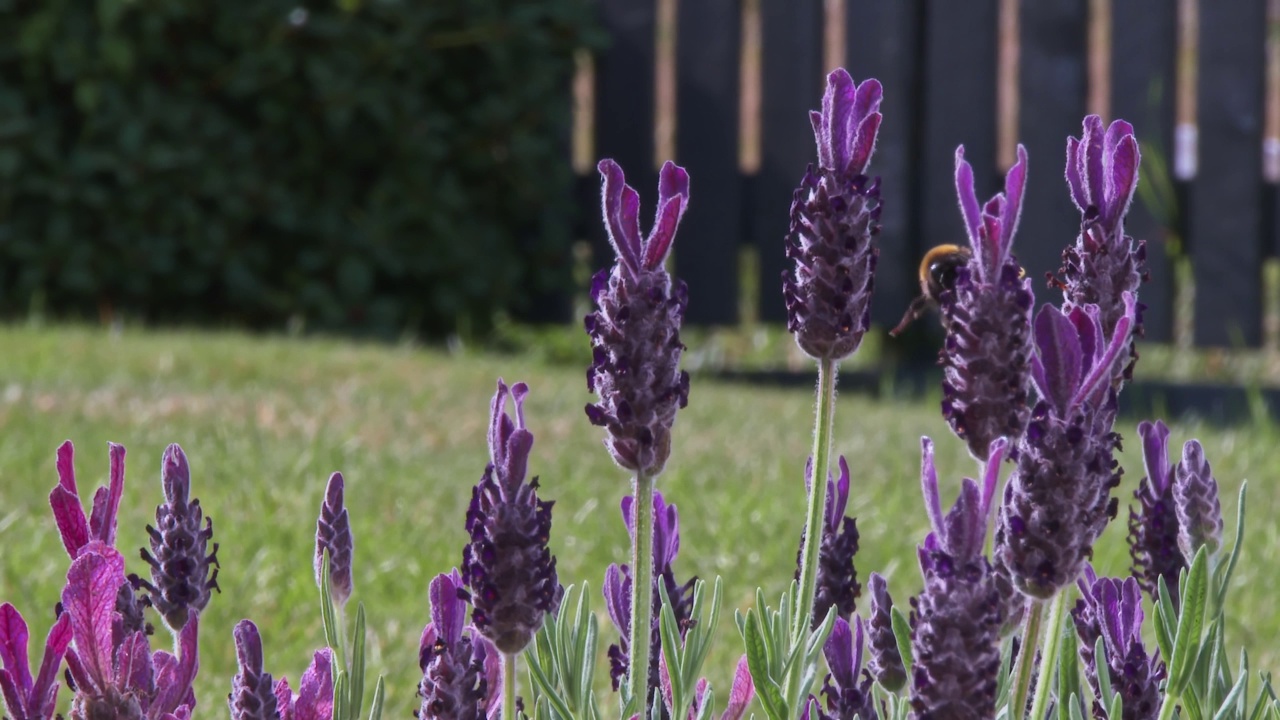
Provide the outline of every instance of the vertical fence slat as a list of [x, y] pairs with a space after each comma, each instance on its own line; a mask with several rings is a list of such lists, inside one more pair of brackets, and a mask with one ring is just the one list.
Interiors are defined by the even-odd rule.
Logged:
[[960, 143], [966, 147], [966, 159], [974, 165], [979, 195], [985, 198], [996, 188], [995, 157], [996, 130], [995, 117], [996, 100], [997, 0], [974, 0], [970, 2], [930, 2], [925, 20], [924, 99], [918, 212], [923, 244], [927, 247], [945, 243], [966, 244], [965, 235], [958, 207], [954, 182], [954, 152]]
[[1048, 289], [1044, 274], [1059, 270], [1062, 250], [1075, 241], [1081, 221], [1064, 180], [1065, 144], [1068, 135], [1080, 135], [1086, 105], [1087, 71], [1086, 61], [1087, 13], [1085, 0], [1023, 0], [1020, 5], [1019, 139], [1027, 148], [1029, 162], [1024, 204], [1014, 250], [1032, 282], [1038, 306], [1045, 302], [1061, 303], [1061, 293]]
[[[656, 200], [657, 175], [654, 169], [655, 61], [656, 0], [600, 0], [596, 4], [602, 26], [610, 37], [609, 46], [597, 56], [595, 68], [596, 134], [595, 150], [598, 158], [613, 158], [625, 170], [628, 183], [637, 189], [650, 212]], [[613, 251], [609, 246], [601, 222], [589, 226], [594, 268], [604, 267], [611, 262]], [[583, 198], [585, 213], [599, 214], [599, 180], [593, 179], [594, 194]]]
[[1264, 0], [1203, 1], [1199, 4], [1200, 20], [1198, 90], [1199, 165], [1190, 190], [1190, 221], [1189, 244], [1196, 287], [1195, 310], [1195, 341], [1199, 346], [1259, 346], [1262, 336], [1262, 286], [1261, 141], [1263, 128], [1266, 13]]
[[740, 53], [741, 10], [738, 0], [684, 0], [679, 3], [677, 26], [677, 115], [676, 144], [678, 161], [691, 175], [691, 200], [675, 250], [676, 272], [689, 283], [689, 304], [685, 320], [699, 324], [730, 324], [737, 321], [740, 286], [737, 269], [738, 251], [742, 242], [742, 212], [743, 186], [738, 168]]
[[[1140, 288], [1141, 301], [1147, 305], [1143, 318], [1146, 341], [1166, 343], [1172, 340], [1174, 281], [1168, 242], [1170, 234], [1179, 231], [1176, 205], [1173, 193], [1172, 161], [1176, 65], [1177, 14], [1176, 4], [1167, 0], [1120, 0], [1112, 3], [1112, 82], [1111, 105], [1115, 118], [1122, 118], [1133, 124], [1144, 162], [1140, 170], [1140, 188], [1126, 220], [1126, 231], [1135, 238], [1146, 241], [1147, 267], [1151, 279]], [[1151, 159], [1157, 157], [1164, 162], [1166, 177], [1154, 177]], [[1167, 198], [1170, 207], [1155, 206], [1151, 199], [1157, 188], [1163, 188], [1158, 197]]]
[[808, 111], [820, 107], [822, 82], [822, 30], [823, 8], [820, 0], [761, 0], [762, 80], [760, 169], [752, 185], [752, 235], [759, 254], [760, 280], [760, 318], [767, 322], [785, 322], [786, 314], [781, 289], [781, 277], [787, 266], [784, 251], [784, 241], [789, 225], [789, 209], [792, 196], [804, 174], [807, 164], [817, 160], [816, 147]]
[[913, 168], [919, 106], [917, 81], [919, 74], [918, 26], [921, 10], [918, 0], [883, 2], [879, 0], [855, 0], [848, 9], [846, 17], [846, 67], [857, 81], [873, 76], [881, 81], [885, 89], [881, 110], [884, 118], [870, 172], [881, 177], [882, 231], [879, 241], [880, 254], [876, 275], [876, 289], [872, 304], [873, 322], [887, 329], [894, 326], [918, 290], [914, 268], [923, 251], [918, 241], [920, 229], [910, 206], [913, 195]]

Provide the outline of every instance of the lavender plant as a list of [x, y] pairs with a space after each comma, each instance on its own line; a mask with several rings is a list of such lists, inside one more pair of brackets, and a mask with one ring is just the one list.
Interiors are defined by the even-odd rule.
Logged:
[[[855, 518], [845, 516], [849, 498], [850, 484], [849, 468], [844, 456], [839, 456], [840, 477], [837, 481], [828, 475], [827, 494], [832, 502], [826, 508], [820, 549], [813, 618], [814, 627], [834, 608], [838, 617], [847, 621], [852, 617], [861, 589], [857, 579], [854, 557], [858, 549], [859, 536]], [[797, 554], [797, 568], [795, 580], [799, 582], [804, 542], [802, 537], [800, 550]], [[812, 493], [812, 461], [806, 467], [806, 483]]]
[[1131, 572], [1137, 583], [1152, 599], [1156, 599], [1160, 579], [1163, 578], [1172, 595], [1172, 602], [1177, 603], [1176, 591], [1178, 576], [1188, 565], [1178, 546], [1179, 525], [1173, 492], [1173, 470], [1167, 456], [1169, 429], [1162, 421], [1150, 422], [1144, 421], [1138, 425], [1137, 431], [1143, 442], [1143, 454], [1146, 472], [1134, 494], [1140, 506], [1137, 511], [1130, 507], [1128, 541], [1133, 562]]
[[231, 720], [329, 720], [335, 717], [335, 689], [333, 681], [333, 657], [330, 647], [315, 651], [311, 662], [300, 678], [298, 692], [293, 692], [286, 677], [273, 684], [271, 675], [264, 670], [264, 656], [261, 638], [257, 627], [251, 620], [240, 620], [233, 631], [239, 672], [232, 678], [232, 692], [227, 696]]
[[[1124, 720], [1136, 720], [1154, 717], [1159, 709], [1159, 681], [1165, 677], [1165, 666], [1156, 654], [1149, 654], [1143, 643], [1142, 634], [1143, 613], [1140, 588], [1135, 578], [1099, 578], [1091, 567], [1087, 567], [1083, 577], [1078, 582], [1081, 596], [1071, 613], [1080, 642], [1079, 652], [1094, 698], [1093, 711], [1094, 717], [1107, 717], [1112, 703], [1104, 687], [1113, 688], [1120, 698]], [[1104, 650], [1100, 655], [1096, 650], [1100, 647]]]
[[422, 703], [416, 713], [420, 720], [436, 718], [457, 718], [461, 720], [475, 720], [499, 717], [502, 701], [502, 664], [499, 650], [472, 625], [466, 625], [466, 604], [463, 597], [464, 588], [460, 574], [455, 570], [450, 573], [438, 575], [430, 584], [431, 622], [424, 628], [419, 647], [419, 664], [423, 674], [418, 691]]

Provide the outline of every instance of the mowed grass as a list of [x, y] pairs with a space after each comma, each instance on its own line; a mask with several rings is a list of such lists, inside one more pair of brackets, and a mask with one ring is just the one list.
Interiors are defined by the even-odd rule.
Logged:
[[[484, 433], [496, 377], [530, 383], [526, 419], [536, 438], [530, 468], [555, 506], [551, 543], [564, 584], [588, 582], [598, 610], [600, 580], [609, 562], [625, 562], [628, 540], [617, 508], [629, 481], [611, 462], [581, 408], [589, 400], [582, 367], [549, 366], [520, 355], [487, 355], [321, 340], [263, 339], [239, 334], [0, 327], [5, 372], [0, 382], [0, 599], [17, 605], [43, 640], [68, 566], [45, 499], [55, 483], [54, 450], [65, 438], [74, 441], [81, 492], [87, 498], [106, 477], [108, 440], [126, 444], [128, 473], [118, 540], [133, 573], [147, 570], [137, 555], [161, 498], [158, 463], [168, 442], [181, 443], [190, 458], [195, 494], [215, 523], [222, 589], [203, 616], [197, 717], [222, 717], [235, 661], [230, 629], [240, 618], [252, 618], [263, 632], [268, 671], [295, 682], [322, 638], [312, 566], [315, 519], [328, 473], [343, 471], [356, 542], [354, 599], [368, 607], [371, 667], [388, 675], [388, 717], [405, 717], [415, 705], [419, 635], [428, 618], [427, 587], [433, 576], [458, 564], [466, 537], [463, 522], [470, 494], [488, 459]], [[679, 415], [672, 459], [657, 486], [680, 508], [682, 539], [677, 574], [725, 578], [725, 612], [707, 674], [722, 690], [741, 649], [731, 612], [751, 606], [757, 585], [773, 600], [792, 577], [805, 502], [802, 472], [811, 441], [811, 392], [724, 384], [695, 376], [689, 406]], [[848, 458], [854, 479], [850, 508], [863, 534], [857, 564], [861, 580], [873, 569], [889, 576], [892, 595], [902, 604], [921, 587], [914, 553], [927, 528], [918, 482], [920, 435], [932, 435], [947, 502], [975, 465], [946, 427], [932, 401], [876, 400], [847, 393], [838, 399], [834, 449]], [[1200, 437], [1220, 483], [1231, 535], [1240, 479], [1249, 478], [1250, 542], [1235, 577], [1229, 645], [1246, 644], [1256, 667], [1279, 668], [1276, 561], [1280, 434], [1273, 425], [1217, 429], [1184, 422], [1174, 424], [1173, 442]], [[1123, 510], [1143, 472], [1132, 419], [1125, 419], [1121, 518], [1106, 531], [1095, 556], [1100, 573], [1123, 574], [1128, 566]], [[616, 635], [601, 613], [606, 644]]]

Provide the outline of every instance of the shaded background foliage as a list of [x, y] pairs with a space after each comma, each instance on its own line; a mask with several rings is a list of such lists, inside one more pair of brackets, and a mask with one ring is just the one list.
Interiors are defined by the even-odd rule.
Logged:
[[268, 327], [299, 317], [311, 327], [387, 335], [408, 331], [436, 334], [462, 327], [482, 327], [498, 308], [527, 313], [552, 289], [568, 281], [572, 175], [567, 156], [573, 50], [595, 41], [585, 0], [383, 0], [299, 3], [295, 0], [96, 0], [0, 0], [0, 315], [24, 314], [34, 304], [58, 315], [88, 317], [124, 314], [154, 322], [197, 322]]

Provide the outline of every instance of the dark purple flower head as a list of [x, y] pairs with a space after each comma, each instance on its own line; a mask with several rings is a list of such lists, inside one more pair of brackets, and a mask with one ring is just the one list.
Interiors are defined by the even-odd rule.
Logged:
[[[524, 423], [523, 402], [529, 388], [518, 382], [509, 389], [500, 379], [492, 404], [489, 440], [491, 459], [479, 484], [475, 486], [465, 522], [471, 540], [463, 552], [462, 579], [470, 588], [474, 624], [502, 653], [518, 653], [533, 639], [548, 612], [556, 612], [562, 593], [556, 571], [556, 562], [547, 545], [550, 535], [552, 502], [537, 499], [538, 478], [525, 482], [529, 454], [534, 440]], [[505, 412], [508, 394], [515, 402], [515, 420]]]
[[861, 720], [875, 720], [879, 718], [871, 691], [872, 677], [863, 668], [864, 628], [860, 617], [854, 616], [855, 621], [853, 625], [843, 618], [837, 618], [823, 650], [830, 671], [824, 680], [822, 692], [826, 712], [820, 712], [820, 720], [853, 720], [856, 714]]
[[[1144, 617], [1141, 604], [1141, 591], [1136, 579], [1098, 578], [1091, 568], [1086, 567], [1084, 576], [1077, 581], [1082, 595], [1071, 612], [1080, 641], [1079, 653], [1095, 698], [1101, 695], [1097, 670], [1099, 666], [1107, 668], [1111, 686], [1122, 698], [1124, 720], [1141, 720], [1155, 717], [1159, 709], [1160, 699], [1159, 682], [1165, 677], [1165, 666], [1155, 653], [1148, 655], [1143, 643], [1141, 626]], [[1106, 654], [1101, 663], [1095, 657], [1096, 642], [1102, 637]], [[1095, 700], [1093, 717], [1106, 717], [1104, 708]]]
[[1109, 492], [1119, 484], [1120, 472], [1114, 454], [1120, 439], [1113, 431], [1115, 393], [1109, 385], [1110, 367], [1126, 343], [1135, 310], [1134, 296], [1126, 294], [1126, 314], [1109, 339], [1103, 335], [1096, 306], [1074, 307], [1065, 313], [1048, 304], [1037, 314], [1035, 326], [1037, 353], [1032, 362], [1032, 377], [1040, 396], [1023, 439], [1019, 442], [1015, 469], [1008, 483], [996, 537], [997, 560], [1007, 567], [1017, 588], [1031, 597], [1046, 598], [1078, 577], [1096, 539], [1116, 512], [1117, 502]]
[[354, 543], [347, 509], [344, 504], [344, 479], [342, 473], [336, 472], [329, 478], [318, 518], [315, 545], [314, 568], [317, 585], [323, 587], [322, 568], [323, 558], [326, 551], [330, 558], [330, 593], [334, 603], [340, 608], [348, 601], [353, 589], [352, 567]]
[[587, 375], [588, 389], [598, 394], [599, 402], [585, 406], [589, 421], [609, 431], [605, 443], [615, 461], [625, 469], [654, 476], [661, 472], [670, 453], [671, 433], [677, 410], [687, 404], [689, 376], [678, 367], [683, 349], [679, 334], [688, 292], [683, 282], [674, 282], [663, 266], [689, 198], [689, 176], [685, 170], [668, 161], [660, 172], [658, 212], [649, 237], [642, 238], [639, 226], [639, 194], [625, 183], [623, 171], [613, 160], [605, 159], [598, 166], [603, 179], [602, 201], [605, 226], [618, 258], [611, 269], [599, 271], [592, 279], [591, 296], [598, 309], [585, 318], [584, 325], [591, 338], [593, 361]]
[[[755, 695], [755, 689], [750, 673], [747, 657], [743, 655], [739, 659], [735, 672], [725, 710], [720, 716], [718, 720], [741, 720], [745, 715]], [[689, 719], [697, 718], [703, 714], [703, 707], [708, 698], [709, 683], [702, 677], [695, 686], [695, 698], [689, 712]]]
[[[830, 609], [835, 606], [838, 616], [847, 620], [852, 617], [861, 588], [857, 580], [854, 558], [859, 546], [859, 536], [855, 518], [845, 517], [850, 492], [850, 473], [845, 457], [839, 456], [839, 465], [841, 472], [838, 480], [828, 477], [827, 481], [829, 502], [826, 507], [825, 521], [819, 552], [819, 563], [813, 619], [813, 627], [821, 625]], [[802, 532], [801, 545], [797, 552], [797, 568], [794, 579], [799, 580], [801, 558], [805, 539]], [[805, 476], [807, 485], [812, 483], [812, 458], [806, 465]]]
[[889, 691], [896, 692], [906, 685], [906, 672], [892, 627], [891, 612], [893, 603], [889, 594], [885, 578], [878, 573], [872, 572], [867, 583], [871, 593], [870, 604], [870, 617], [868, 623], [869, 640], [871, 649], [868, 661], [868, 670], [877, 682]]
[[[1081, 212], [1081, 229], [1075, 243], [1063, 251], [1063, 264], [1052, 283], [1063, 289], [1066, 303], [1073, 306], [1096, 305], [1099, 309], [1104, 333], [1109, 337], [1126, 313], [1124, 293], [1137, 294], [1140, 285], [1146, 278], [1144, 241], [1136, 242], [1124, 233], [1123, 222], [1137, 187], [1140, 156], [1132, 125], [1122, 120], [1115, 120], [1104, 131], [1101, 119], [1095, 114], [1084, 119], [1081, 139], [1070, 137], [1067, 141], [1066, 177], [1073, 201]], [[1112, 368], [1111, 386], [1117, 390], [1130, 375], [1137, 357], [1132, 338], [1142, 336], [1142, 308], [1139, 304], [1124, 352]]]
[[984, 462], [995, 439], [1003, 436], [1015, 443], [1021, 436], [1028, 420], [1028, 373], [1032, 350], [1030, 326], [1034, 295], [1010, 249], [1020, 215], [1027, 172], [1026, 149], [1018, 146], [1018, 160], [1006, 175], [1005, 190], [980, 206], [976, 194], [972, 167], [964, 159], [963, 145], [955, 153], [955, 182], [971, 250], [970, 261], [957, 269], [954, 289], [942, 293], [939, 302], [947, 338], [939, 357], [944, 369], [942, 411], [954, 433], [968, 444], [971, 455]]
[[459, 596], [462, 585], [460, 574], [455, 570], [451, 573], [438, 575], [430, 585], [431, 611], [432, 620], [424, 630], [420, 644], [419, 661], [423, 674], [418, 691], [421, 701], [417, 716], [422, 720], [436, 718], [481, 720], [498, 715], [501, 704], [501, 660], [497, 649], [473, 627], [465, 625], [466, 604]]
[[982, 553], [988, 516], [1007, 442], [1003, 437], [992, 443], [981, 486], [966, 477], [954, 508], [943, 516], [930, 438], [922, 438], [922, 486], [932, 529], [918, 552], [924, 583], [923, 592], [911, 600], [912, 649], [915, 661], [912, 674], [911, 703], [916, 718], [994, 718], [996, 677], [1000, 663], [999, 638], [1003, 607], [991, 565]]
[[216, 556], [218, 545], [214, 542], [212, 552], [208, 547], [213, 533], [212, 520], [204, 517], [199, 500], [190, 497], [190, 470], [186, 456], [178, 444], [170, 444], [162, 457], [161, 480], [166, 502], [156, 509], [156, 526], [147, 526], [151, 550], [141, 550], [141, 558], [151, 566], [151, 581], [138, 579], [137, 584], [148, 592], [151, 605], [160, 613], [167, 626], [175, 633], [181, 631], [191, 614], [204, 609], [217, 585], [218, 562]]
[[145, 631], [119, 632], [121, 617], [115, 610], [119, 588], [127, 583], [123, 557], [112, 548], [98, 545], [85, 548], [71, 565], [62, 597], [62, 609], [68, 618], [73, 642], [66, 655], [69, 676], [74, 681], [75, 693], [68, 716], [70, 720], [95, 720], [102, 717], [123, 718], [164, 718], [170, 713], [188, 717], [195, 704], [192, 682], [198, 669], [198, 614], [192, 614], [177, 637], [178, 656], [162, 651], [152, 653]]
[[13, 720], [52, 720], [55, 714], [58, 689], [58, 670], [72, 638], [69, 614], [63, 613], [59, 616], [48, 633], [41, 663], [37, 675], [32, 677], [28, 653], [28, 628], [22, 616], [12, 604], [0, 604], [0, 701], [7, 717]]
[[1174, 473], [1168, 458], [1168, 439], [1170, 432], [1163, 422], [1158, 420], [1154, 423], [1144, 421], [1136, 428], [1143, 443], [1143, 452], [1146, 474], [1134, 494], [1139, 503], [1138, 510], [1130, 506], [1128, 540], [1133, 563], [1132, 573], [1141, 588], [1154, 600], [1156, 596], [1160, 577], [1164, 577], [1176, 607], [1179, 572], [1188, 566], [1178, 546], [1179, 525], [1173, 490]]
[[[662, 582], [672, 604], [672, 608], [683, 637], [692, 609], [692, 589], [697, 577], [691, 578], [683, 584], [678, 583], [672, 566], [680, 547], [679, 518], [676, 504], [666, 504], [661, 492], [653, 491], [654, 526], [654, 582], [650, 658], [649, 692], [659, 686], [660, 675], [659, 666], [660, 646], [659, 613], [662, 605], [657, 583]], [[632, 574], [629, 565], [611, 564], [606, 571], [603, 592], [607, 612], [621, 636], [619, 643], [610, 645], [608, 652], [611, 678], [615, 692], [629, 670]], [[634, 496], [625, 496], [620, 505], [625, 525], [634, 543], [635, 521]]]
[[818, 166], [810, 165], [792, 200], [786, 255], [795, 261], [795, 271], [783, 273], [783, 290], [788, 312], [788, 328], [795, 336], [799, 348], [815, 359], [841, 360], [856, 351], [870, 323], [870, 305], [878, 250], [871, 241], [879, 232], [880, 203], [879, 182], [864, 175], [876, 142], [880, 122], [881, 84], [872, 78], [857, 86], [847, 71], [841, 68], [830, 73], [821, 109], [810, 114], [818, 149]]
[[276, 720], [280, 717], [272, 677], [264, 668], [264, 659], [261, 638], [256, 625], [248, 619], [243, 619], [234, 627], [233, 635], [239, 669], [232, 679], [232, 689], [227, 699], [232, 720]]
[[1223, 522], [1218, 494], [1218, 486], [1199, 441], [1192, 439], [1184, 444], [1181, 462], [1176, 466], [1173, 490], [1178, 521], [1178, 545], [1186, 562], [1190, 563], [1201, 546], [1206, 546], [1210, 556], [1220, 548]]

